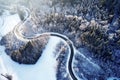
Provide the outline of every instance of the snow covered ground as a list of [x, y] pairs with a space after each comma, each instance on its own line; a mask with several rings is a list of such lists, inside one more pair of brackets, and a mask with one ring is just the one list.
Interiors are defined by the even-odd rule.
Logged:
[[[4, 46], [0, 46], [0, 74], [6, 74], [6, 73], [11, 75], [13, 76], [13, 80], [57, 80], [56, 77], [56, 67], [58, 63], [57, 62], [53, 54], [54, 51], [56, 46], [60, 41], [61, 39], [57, 37], [51, 37], [43, 53], [42, 54], [42, 55], [38, 61], [35, 65], [27, 65], [19, 64], [10, 59], [11, 58], [7, 55], [6, 54], [4, 50], [5, 50], [5, 47]], [[0, 16], [0, 39], [1, 41], [2, 36], [6, 35], [8, 32], [12, 31], [15, 26], [20, 20], [19, 16], [17, 15], [19, 14], [13, 14], [15, 15]], [[118, 78], [112, 77], [107, 79], [108, 80], [115, 80], [113, 79], [119, 80]], [[6, 78], [0, 75], [0, 80], [7, 80]], [[3, 21], [5, 22], [2, 22]], [[81, 54], [82, 56], [82, 53]]]
[[[39, 79], [44, 80], [56, 80], [56, 68], [57, 62], [52, 53], [53, 53], [57, 43], [61, 40], [60, 39], [56, 37], [51, 37], [41, 57], [35, 65], [27, 65], [19, 64], [10, 59], [10, 57], [6, 55], [6, 53], [4, 51], [4, 47], [0, 46], [0, 53], [1, 51], [0, 58], [0, 73], [5, 74], [7, 73], [13, 76], [13, 80], [41, 80]], [[4, 77], [0, 76], [0, 79], [5, 80]]]
[[17, 14], [13, 14], [15, 15], [7, 16], [1, 16], [1, 18], [3, 22], [2, 21], [3, 25], [0, 26], [0, 34], [3, 36], [7, 34], [8, 32], [12, 31], [15, 26], [16, 25], [17, 25], [20, 20], [19, 15]]
[[[35, 65], [27, 65], [19, 64], [10, 59], [11, 58], [7, 55], [6, 54], [4, 50], [5, 50], [5, 47], [4, 46], [0, 46], [0, 74], [7, 74], [5, 73], [9, 74], [13, 76], [13, 80], [41, 80], [39, 79], [44, 80], [56, 80], [56, 66], [57, 62], [53, 56], [53, 54], [51, 53], [53, 53], [55, 48], [57, 44], [60, 40], [60, 38], [55, 37], [51, 37], [41, 57]], [[4, 36], [5, 35], [9, 32], [13, 30], [14, 26], [20, 21], [19, 17], [16, 13], [15, 15], [11, 15], [11, 16], [4, 17], [4, 25], [2, 26], [0, 26], [0, 34], [1, 34], [0, 36]], [[0, 80], [6, 80], [6, 78], [2, 76], [0, 76]]]

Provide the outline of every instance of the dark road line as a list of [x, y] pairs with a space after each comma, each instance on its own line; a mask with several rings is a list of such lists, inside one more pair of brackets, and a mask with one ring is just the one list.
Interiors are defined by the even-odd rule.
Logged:
[[39, 34], [36, 35], [38, 36], [28, 37], [27, 37], [21, 34], [20, 33], [18, 30], [18, 29], [20, 26], [20, 25], [24, 24], [27, 20], [28, 19], [29, 19], [30, 15], [29, 11], [27, 10], [29, 9], [26, 9], [29, 15], [27, 17], [27, 18], [26, 18], [22, 21], [19, 23], [17, 24], [19, 25], [16, 25], [13, 31], [17, 38], [18, 38], [24, 41], [29, 41], [40, 37], [41, 36], [48, 35], [58, 37], [64, 40], [65, 41], [67, 41], [65, 42], [69, 45], [70, 49], [70, 53], [71, 51], [70, 56], [68, 59], [68, 65], [67, 63], [68, 67], [67, 67], [70, 75], [73, 80], [78, 80], [74, 73], [72, 69], [72, 65], [74, 54], [74, 47], [71, 40], [65, 36], [61, 34], [52, 32], [48, 32], [37, 35]]

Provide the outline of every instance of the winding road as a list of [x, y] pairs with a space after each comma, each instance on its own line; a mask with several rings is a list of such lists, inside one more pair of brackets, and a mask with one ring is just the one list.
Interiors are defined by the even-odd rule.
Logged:
[[61, 34], [52, 32], [48, 32], [40, 34], [35, 34], [34, 36], [28, 37], [25, 36], [20, 33], [18, 29], [19, 29], [20, 25], [25, 23], [29, 18], [30, 20], [31, 15], [30, 17], [30, 13], [29, 9], [24, 8], [22, 11], [25, 11], [25, 15], [27, 15], [23, 20], [16, 25], [13, 31], [16, 37], [21, 40], [27, 42], [31, 40], [39, 38], [41, 36], [47, 35], [52, 36], [58, 37], [64, 40], [64, 42], [65, 40], [68, 45], [70, 50], [70, 54], [68, 60], [67, 68], [69, 72], [68, 72], [72, 79], [74, 80], [78, 80], [76, 76], [73, 71], [72, 66], [73, 59], [74, 55], [74, 46], [71, 40], [65, 36]]

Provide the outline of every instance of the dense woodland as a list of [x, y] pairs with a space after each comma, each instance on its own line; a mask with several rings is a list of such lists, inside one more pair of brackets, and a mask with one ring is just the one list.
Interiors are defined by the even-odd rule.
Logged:
[[[7, 1], [10, 3], [9, 5], [17, 4], [20, 4], [25, 6], [28, 7], [31, 13], [29, 14], [32, 16], [30, 20], [31, 21], [33, 26], [34, 26], [31, 31], [31, 33], [37, 33], [50, 32], [54, 32], [59, 33], [68, 37], [74, 44], [75, 48], [79, 51], [81, 51], [81, 48], [83, 48], [87, 49], [90, 54], [86, 56], [89, 56], [96, 60], [99, 64], [104, 70], [106, 74], [102, 74], [104, 75], [104, 77], [112, 75], [114, 72], [114, 76], [120, 77], [120, 69], [117, 69], [117, 67], [120, 68], [120, 0], [48, 0], [42, 1], [44, 0], [27, 0], [21, 1], [17, 0], [14, 2], [10, 1], [12, 0]], [[89, 74], [88, 76], [87, 72], [85, 72], [86, 76], [87, 77], [92, 76]], [[104, 80], [103, 75], [101, 79], [101, 77], [97, 80]], [[80, 57], [78, 56], [77, 55], [76, 59], [80, 60]], [[16, 53], [14, 52], [12, 53], [13, 58]], [[8, 5], [7, 3], [6, 3], [1, 0], [3, 4], [4, 4]], [[5, 42], [4, 41], [4, 36], [2, 40], [1, 43]], [[25, 34], [25, 31], [23, 31], [23, 34]], [[82, 67], [78, 64], [79, 66], [77, 67]], [[93, 78], [89, 79], [92, 80], [93, 80]], [[43, 45], [42, 49], [44, 47]], [[20, 50], [23, 51], [25, 50]]]

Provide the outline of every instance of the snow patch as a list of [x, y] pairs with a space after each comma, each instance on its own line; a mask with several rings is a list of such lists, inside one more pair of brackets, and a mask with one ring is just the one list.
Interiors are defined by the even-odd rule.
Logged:
[[120, 80], [120, 78], [115, 77], [111, 77], [106, 80]]
[[[0, 56], [0, 74], [5, 74], [7, 73], [13, 76], [13, 80], [41, 80], [39, 79], [44, 80], [56, 80], [56, 70], [57, 62], [55, 58], [54, 59], [54, 55], [53, 53], [55, 49], [56, 46], [60, 40], [60, 38], [56, 37], [51, 37], [45, 49], [42, 54], [42, 55], [38, 61], [35, 65], [27, 65], [19, 64], [10, 59], [10, 57], [6, 55], [6, 53], [4, 51], [4, 47], [0, 46], [0, 51], [2, 52]], [[6, 79], [3, 79], [3, 76], [0, 76], [0, 79], [4, 80]]]
[[[5, 24], [1, 25], [0, 26], [0, 32], [1, 36], [3, 36], [7, 34], [8, 33], [13, 30], [13, 29], [20, 21], [19, 15], [17, 14], [13, 14], [15, 15], [3, 16], [2, 15], [1, 20], [5, 21], [3, 23]], [[1, 23], [2, 23], [2, 22], [1, 21]]]

